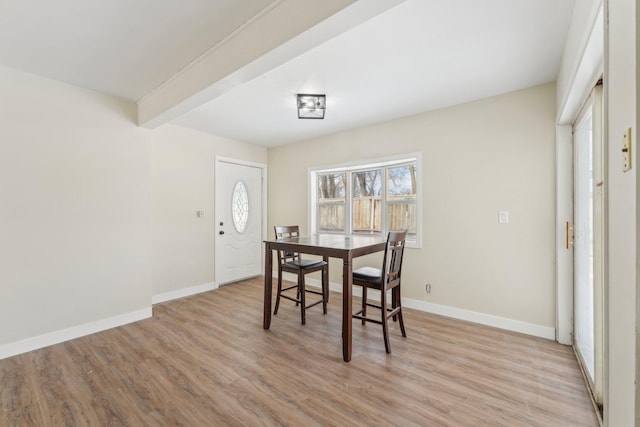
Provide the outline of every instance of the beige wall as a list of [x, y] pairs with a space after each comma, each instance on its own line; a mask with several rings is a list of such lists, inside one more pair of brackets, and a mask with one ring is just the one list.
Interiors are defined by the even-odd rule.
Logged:
[[[230, 140], [171, 125], [166, 125], [153, 134], [151, 149], [152, 227], [153, 266], [152, 271], [153, 295], [157, 296], [201, 285], [214, 284], [214, 177], [215, 156], [219, 156], [267, 164], [267, 153], [266, 148]], [[195, 218], [198, 210], [206, 212], [203, 218]]]
[[[409, 250], [405, 258], [403, 286], [404, 297], [554, 328], [555, 324], [554, 239], [554, 179], [555, 85], [546, 85], [526, 90], [294, 144], [269, 149], [269, 231], [276, 224], [298, 224], [306, 231], [308, 226], [307, 168], [416, 152], [422, 152], [423, 248]], [[331, 264], [331, 282], [341, 282], [341, 267]], [[509, 210], [510, 224], [498, 224], [499, 210]], [[432, 292], [428, 296], [424, 290], [425, 283], [432, 283]]]
[[[152, 298], [159, 294], [181, 293], [184, 289], [213, 282], [214, 164], [216, 155], [250, 161], [266, 163], [266, 149], [169, 125], [153, 130], [139, 128], [135, 122], [135, 104], [113, 97], [5, 68], [0, 68], [0, 250], [0, 325], [0, 358], [131, 321], [150, 315]], [[204, 218], [196, 219], [195, 210], [205, 210]]]
[[150, 307], [151, 284], [149, 148], [148, 132], [135, 126], [135, 105], [115, 98], [0, 67], [0, 261], [0, 345], [132, 312]]

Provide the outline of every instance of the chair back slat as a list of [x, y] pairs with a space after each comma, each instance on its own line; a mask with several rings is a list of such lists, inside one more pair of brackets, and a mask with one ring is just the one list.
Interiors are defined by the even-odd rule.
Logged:
[[383, 284], [387, 287], [391, 287], [400, 280], [403, 256], [406, 238], [406, 231], [392, 231], [388, 233], [386, 250], [383, 261]]
[[[299, 226], [274, 226], [275, 233], [276, 239], [285, 239], [290, 238], [299, 237]], [[289, 262], [293, 262], [299, 259], [299, 253], [296, 253], [288, 251], [278, 250], [277, 252], [279, 264], [283, 264]]]

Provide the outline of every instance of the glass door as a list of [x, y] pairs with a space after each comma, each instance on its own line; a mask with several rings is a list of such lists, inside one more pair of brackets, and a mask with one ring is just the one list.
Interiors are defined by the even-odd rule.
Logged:
[[604, 190], [601, 129], [602, 125], [601, 87], [597, 85], [574, 125], [574, 287], [574, 346], [597, 405], [602, 405], [603, 352], [603, 232], [603, 194]]

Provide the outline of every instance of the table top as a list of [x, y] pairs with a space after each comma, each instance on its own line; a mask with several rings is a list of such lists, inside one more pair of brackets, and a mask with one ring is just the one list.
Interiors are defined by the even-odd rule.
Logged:
[[330, 256], [341, 256], [345, 253], [352, 253], [361, 251], [378, 250], [382, 250], [386, 245], [386, 239], [379, 236], [362, 235], [352, 236], [348, 236], [337, 234], [319, 234], [315, 235], [288, 238], [267, 240], [263, 241], [274, 249], [279, 248], [285, 248], [305, 253], [316, 253], [322, 255], [326, 254]]
[[360, 248], [359, 247], [375, 245], [381, 243], [386, 243], [386, 239], [382, 238], [378, 236], [364, 235], [349, 236], [336, 234], [315, 234], [317, 235], [295, 237], [278, 239], [268, 239], [264, 241], [270, 243], [281, 242], [294, 244], [304, 246], [319, 246], [344, 249]]

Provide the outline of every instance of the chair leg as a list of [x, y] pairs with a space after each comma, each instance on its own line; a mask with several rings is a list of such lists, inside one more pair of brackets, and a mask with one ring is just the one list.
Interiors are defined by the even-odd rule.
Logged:
[[303, 273], [298, 273], [298, 288], [299, 296], [301, 311], [301, 322], [303, 326], [306, 320], [305, 316], [306, 308], [305, 293], [306, 295], [305, 288], [305, 281]]
[[323, 260], [326, 264], [323, 270], [323, 278], [326, 278], [326, 290], [327, 288], [326, 297], [326, 302], [328, 305], [329, 299], [329, 261], [328, 257], [323, 257]]
[[[399, 306], [399, 300], [398, 302], [399, 297], [399, 293], [395, 291], [399, 288], [397, 287], [396, 287], [392, 289], [392, 309], [394, 309]], [[395, 315], [391, 317], [394, 322], [397, 321], [397, 315]]]
[[328, 268], [325, 266], [322, 271], [322, 292], [323, 304], [322, 302], [323, 308], [323, 314], [327, 315], [327, 306], [329, 293], [328, 278]]
[[400, 286], [398, 286], [393, 290], [397, 292], [397, 296], [396, 296], [398, 307], [401, 307], [400, 308], [397, 315], [398, 318], [401, 331], [403, 337], [406, 337], [406, 333], [405, 331], [402, 313], [402, 309], [400, 296], [401, 294], [400, 290]]
[[282, 272], [279, 268], [278, 273], [277, 294], [274, 312], [274, 315], [276, 315], [278, 311], [282, 289]]
[[386, 296], [386, 292], [383, 288], [381, 291], [381, 318], [384, 340], [386, 353], [391, 354], [388, 330], [387, 315]]
[[363, 316], [362, 323], [363, 326], [366, 322], [367, 321], [363, 318], [366, 317], [366, 312], [367, 304], [366, 306], [367, 300], [367, 289], [364, 285], [362, 288], [362, 311], [361, 315]]

